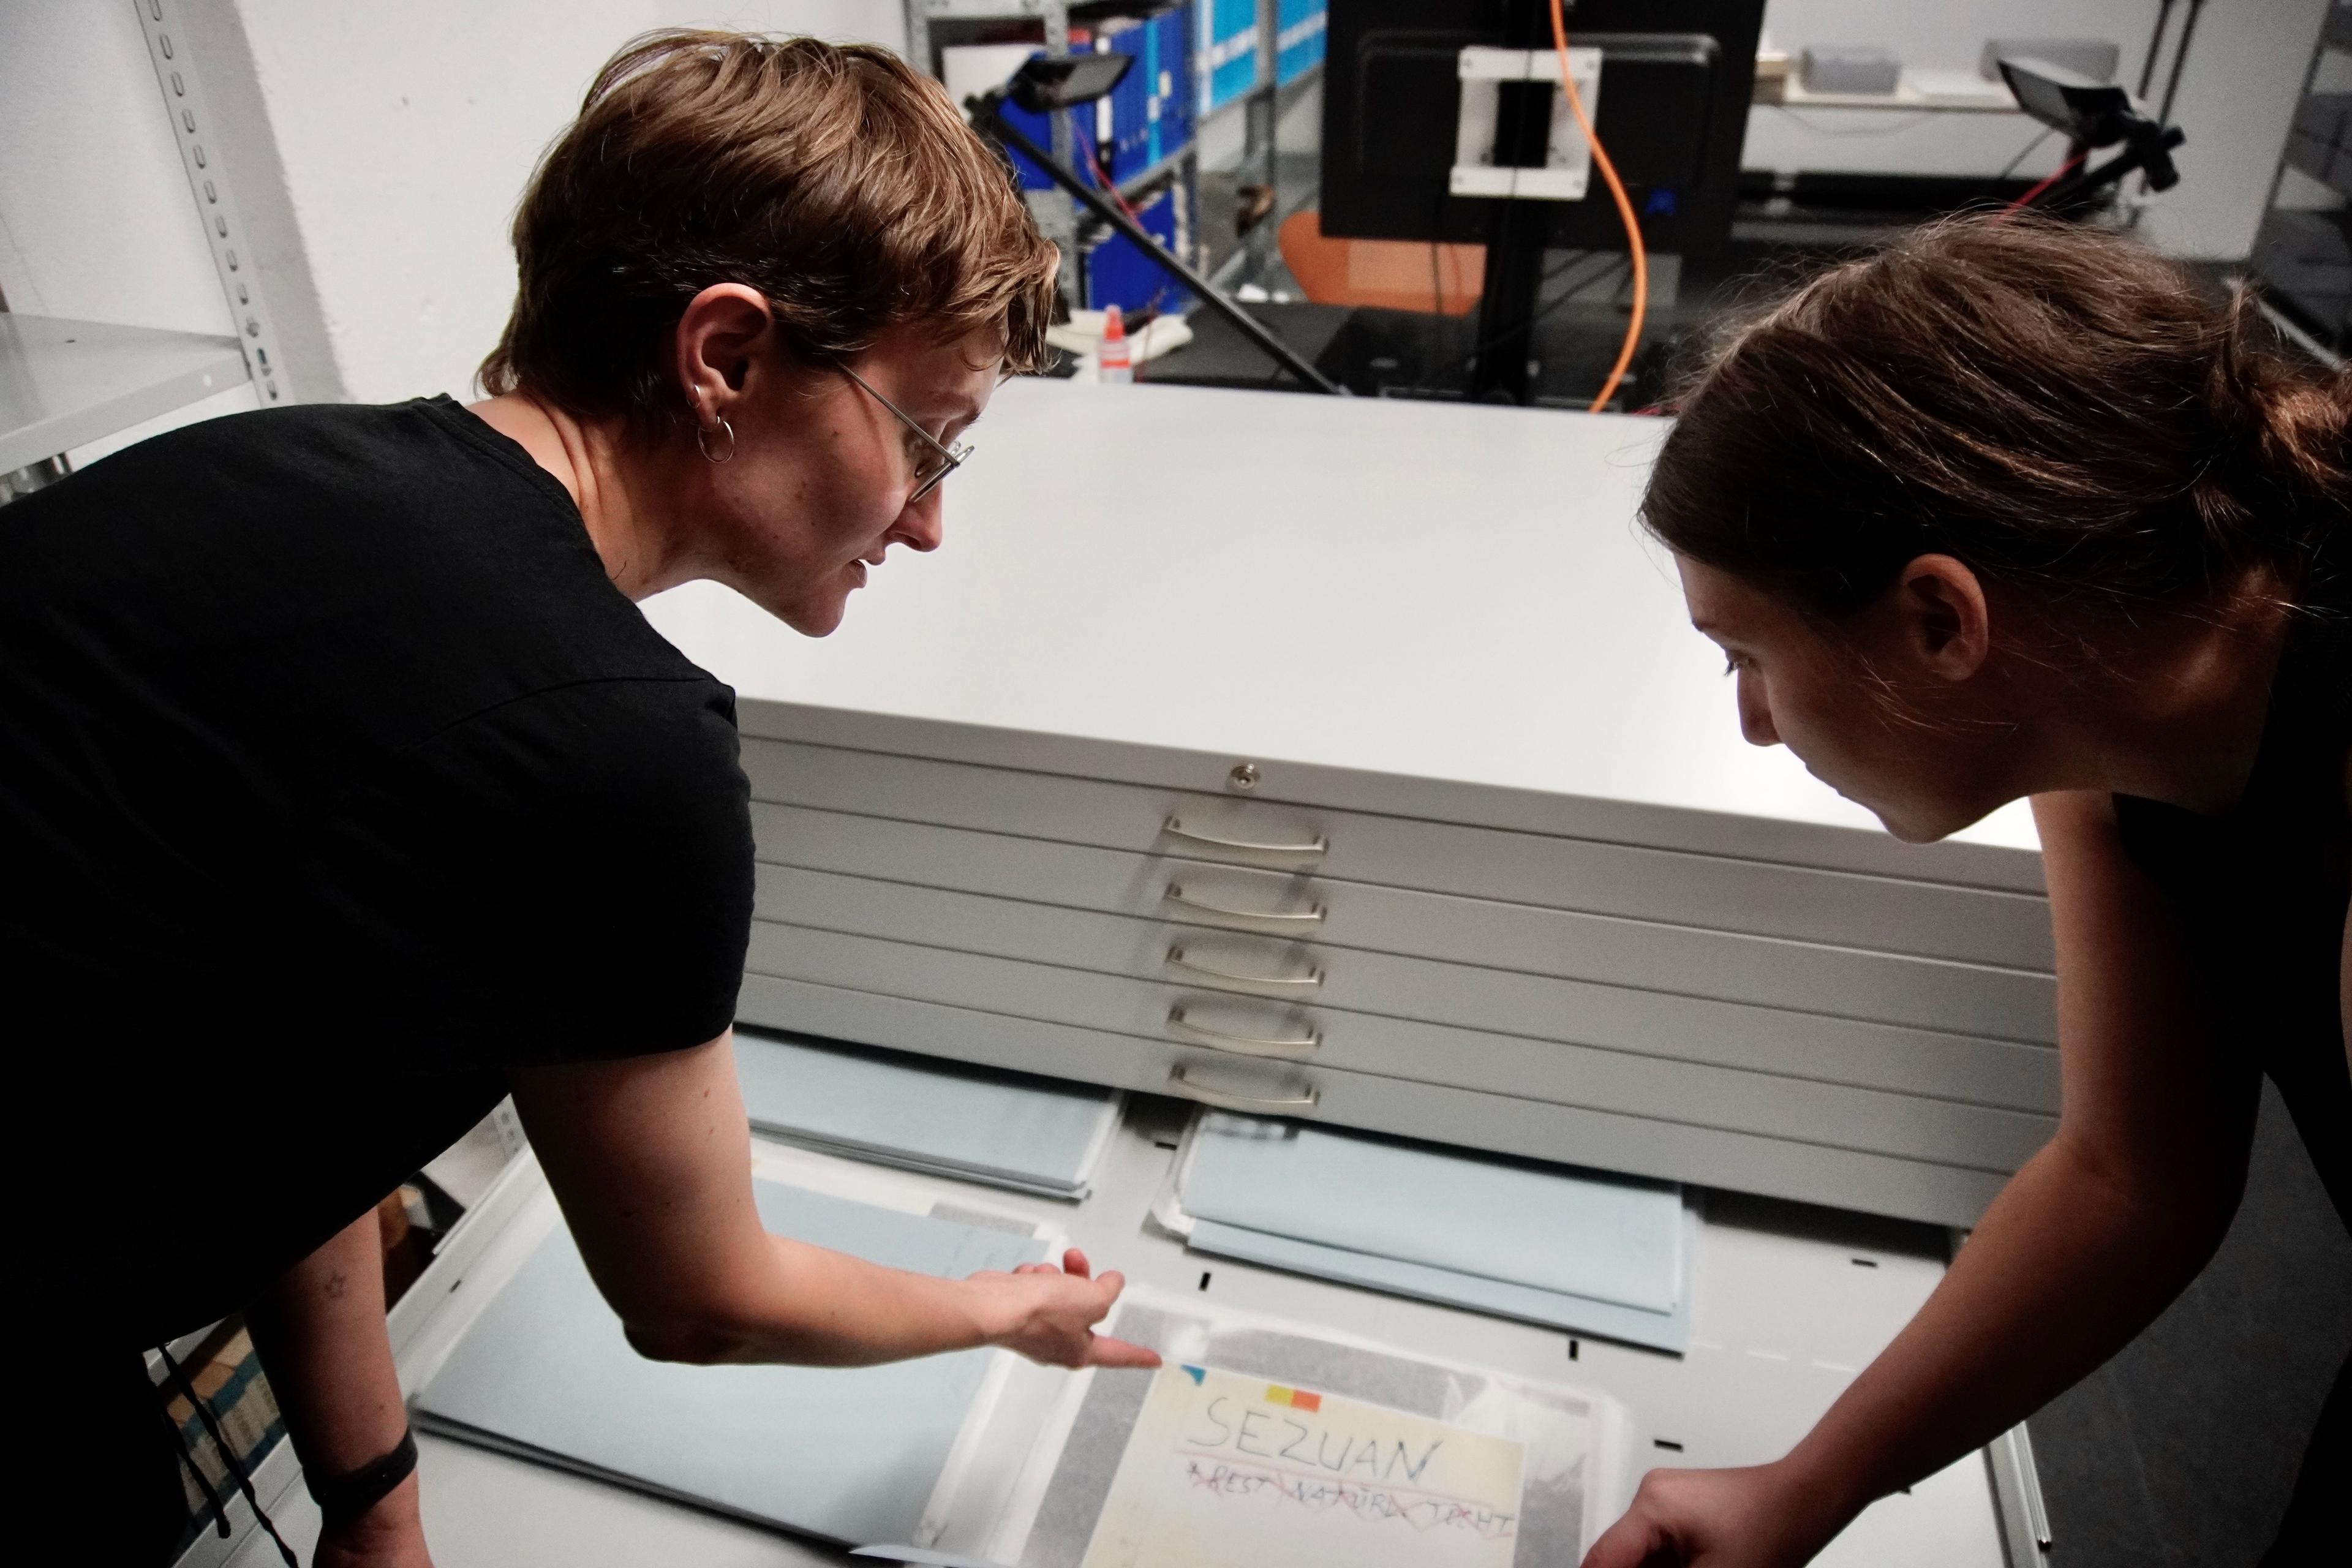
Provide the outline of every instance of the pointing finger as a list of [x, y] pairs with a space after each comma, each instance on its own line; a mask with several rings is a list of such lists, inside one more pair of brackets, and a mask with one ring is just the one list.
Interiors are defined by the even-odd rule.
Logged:
[[1162, 1364], [1160, 1353], [1145, 1346], [1108, 1336], [1096, 1335], [1090, 1340], [1086, 1359], [1087, 1364], [1125, 1368], [1155, 1368]]

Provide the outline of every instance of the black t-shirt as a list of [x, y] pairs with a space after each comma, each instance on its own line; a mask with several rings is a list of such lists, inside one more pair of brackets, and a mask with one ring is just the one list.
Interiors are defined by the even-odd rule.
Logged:
[[383, 407], [309, 406], [237, 416], [149, 440], [0, 511], [0, 1002], [14, 1023], [12, 1119], [21, 1130], [52, 1118], [74, 1130], [79, 1152], [18, 1200], [59, 1311], [97, 1339], [150, 1344], [231, 1310], [394, 1187], [498, 1101], [505, 1068], [688, 1048], [730, 1026], [749, 933], [752, 847], [730, 691], [666, 643], [609, 580], [568, 494], [520, 448], [446, 398]]
[[2352, 889], [2352, 833], [2346, 826], [2346, 758], [2352, 742], [2352, 616], [2334, 602], [2310, 605], [2294, 624], [2275, 677], [2258, 758], [2239, 804], [2225, 816], [2203, 816], [2136, 796], [2114, 798], [2126, 853], [2167, 891], [2190, 937], [2203, 993], [2233, 1047], [2275, 1082], [2341, 1218], [2352, 1229], [2352, 1079], [2344, 1053], [2341, 956]]

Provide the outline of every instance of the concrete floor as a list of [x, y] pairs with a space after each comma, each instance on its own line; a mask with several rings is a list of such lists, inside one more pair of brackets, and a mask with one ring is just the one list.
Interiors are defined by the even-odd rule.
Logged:
[[2336, 1214], [2274, 1090], [2266, 1084], [2245, 1196], [2231, 1233], [2206, 1272], [2136, 1342], [2030, 1421], [2052, 1529], [2052, 1568], [2233, 1568], [2254, 1563], [2268, 1546], [2294, 1485], [2308, 1433], [2352, 1342], [2352, 1240]]

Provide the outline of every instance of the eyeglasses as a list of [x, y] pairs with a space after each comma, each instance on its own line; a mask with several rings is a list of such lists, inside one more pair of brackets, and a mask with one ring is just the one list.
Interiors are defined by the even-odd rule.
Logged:
[[930, 451], [915, 458], [913, 486], [905, 504], [911, 506], [924, 499], [972, 455], [973, 447], [961, 441], [948, 447], [930, 435], [917, 421], [845, 366], [839, 366], [840, 372], [892, 415]]

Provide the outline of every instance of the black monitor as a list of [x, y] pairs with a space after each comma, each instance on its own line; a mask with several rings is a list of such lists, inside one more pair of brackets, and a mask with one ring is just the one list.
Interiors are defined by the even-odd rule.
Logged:
[[[1625, 230], [1599, 175], [1577, 202], [1508, 202], [1450, 193], [1463, 92], [1457, 68], [1465, 47], [1553, 47], [1549, 8], [1544, 0], [1330, 0], [1322, 127], [1322, 229], [1350, 240], [1487, 241], [1504, 206], [1543, 208], [1545, 239], [1559, 249], [1625, 249]], [[1703, 258], [1728, 238], [1755, 79], [1757, 37], [1764, 27], [1764, 0], [1573, 0], [1566, 5], [1569, 46], [1602, 52], [1597, 133], [1642, 216], [1642, 240], [1653, 249]], [[1558, 81], [1547, 77], [1526, 87], [1548, 110]]]
[[[1499, 181], [1515, 189], [1552, 188], [1561, 199], [1491, 194], [1501, 174], [1543, 169], [1549, 150], [1580, 151], [1583, 140], [1565, 118], [1548, 0], [1330, 0], [1321, 165], [1321, 231], [1334, 237], [1484, 244], [1487, 254], [1469, 391], [1475, 399], [1527, 402], [1532, 394], [1530, 333], [1546, 249], [1630, 249], [1621, 212], [1595, 166], [1579, 192], [1554, 174]], [[1596, 137], [1625, 184], [1647, 249], [1704, 258], [1726, 243], [1731, 224], [1765, 0], [1571, 0], [1563, 18], [1570, 49], [1598, 49], [1599, 71], [1590, 87]], [[1465, 51], [1527, 51], [1509, 67], [1465, 57]]]
[[[1465, 47], [1539, 47], [1549, 62], [1552, 40], [1547, 0], [1330, 0], [1321, 160], [1321, 224], [1326, 236], [1416, 241], [1490, 243], [1507, 208], [1537, 209], [1542, 242], [1557, 248], [1622, 249], [1627, 246], [1619, 213], [1596, 171], [1580, 201], [1537, 201], [1455, 195], [1451, 188], [1463, 97], [1457, 65]], [[1563, 7], [1570, 45], [1601, 51], [1595, 130], [1632, 196], [1649, 248], [1696, 258], [1717, 250], [1729, 236], [1764, 0], [1571, 0]], [[1501, 136], [1508, 136], [1513, 98], [1532, 98], [1537, 114], [1548, 118], [1558, 79], [1549, 75], [1504, 93]]]

